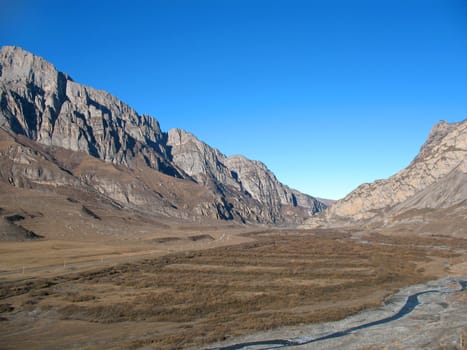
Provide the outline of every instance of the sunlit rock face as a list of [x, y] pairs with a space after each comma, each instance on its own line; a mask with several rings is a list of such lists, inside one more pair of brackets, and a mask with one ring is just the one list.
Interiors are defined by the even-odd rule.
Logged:
[[[5, 154], [5, 164], [10, 164], [15, 170], [4, 170], [5, 178], [12, 177], [12, 183], [30, 184], [68, 185], [75, 187], [83, 186], [88, 191], [96, 191], [122, 205], [178, 217], [195, 219], [201, 217], [259, 223], [300, 223], [307, 217], [325, 208], [325, 204], [314, 198], [291, 189], [279, 182], [271, 171], [262, 163], [238, 156], [229, 158], [185, 131], [176, 129], [166, 133], [162, 132], [156, 119], [138, 113], [128, 105], [106, 92], [82, 85], [72, 80], [67, 74], [59, 72], [51, 63], [18, 47], [5, 46], [0, 51], [0, 127], [11, 136], [22, 136], [42, 146], [40, 153], [35, 145], [16, 145]], [[93, 164], [98, 170], [79, 165], [89, 161], [81, 155], [93, 157], [108, 165]], [[67, 155], [68, 159], [61, 159], [57, 147], [77, 153]], [[162, 179], [162, 174], [180, 180], [176, 185]], [[33, 154], [30, 164], [24, 167], [28, 152]], [[37, 167], [39, 155], [46, 166]]]
[[467, 201], [466, 161], [467, 157], [467, 120], [456, 123], [449, 123], [442, 121], [433, 127], [427, 140], [414, 160], [406, 168], [389, 178], [362, 185], [319, 215], [307, 221], [308, 225], [313, 226], [332, 225], [356, 222], [381, 220], [390, 221], [404, 211], [412, 209], [438, 209], [461, 205]]

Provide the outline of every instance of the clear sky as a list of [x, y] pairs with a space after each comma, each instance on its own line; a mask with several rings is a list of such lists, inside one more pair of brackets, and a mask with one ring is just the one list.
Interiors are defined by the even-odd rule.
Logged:
[[109, 91], [142, 113], [156, 117], [165, 131], [175, 127], [186, 129], [227, 155], [240, 154], [262, 161], [286, 184], [312, 195], [336, 199], [342, 197], [360, 184], [389, 176], [406, 166], [414, 158], [432, 126], [440, 120], [452, 122], [467, 119], [467, 0], [170, 0], [92, 1], [0, 0], [0, 45], [16, 45], [46, 58], [81, 83]]

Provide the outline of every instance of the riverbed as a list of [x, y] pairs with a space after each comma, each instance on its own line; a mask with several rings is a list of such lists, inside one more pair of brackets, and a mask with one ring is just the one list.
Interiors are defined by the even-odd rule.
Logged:
[[451, 348], [456, 349], [462, 333], [467, 332], [467, 276], [462, 278], [445, 278], [427, 283], [408, 287], [403, 289], [393, 296], [387, 299], [384, 304], [379, 308], [368, 310], [339, 321], [320, 324], [289, 327], [260, 333], [236, 339], [223, 344], [215, 344], [208, 349], [237, 350], [282, 349], [375, 349], [387, 348], [394, 349], [422, 348], [427, 349]]

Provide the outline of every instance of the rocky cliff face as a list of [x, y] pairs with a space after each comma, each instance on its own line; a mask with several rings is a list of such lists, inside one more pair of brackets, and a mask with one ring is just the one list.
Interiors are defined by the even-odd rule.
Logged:
[[301, 207], [308, 209], [309, 216], [327, 208], [323, 203], [312, 197], [291, 189], [279, 182], [273, 173], [262, 162], [250, 160], [242, 156], [227, 157], [222, 153], [197, 139], [194, 135], [179, 129], [173, 129], [168, 132], [168, 144], [173, 162], [186, 173], [201, 183], [213, 182], [220, 192], [224, 192], [227, 187], [234, 191], [240, 192], [262, 204], [269, 217], [281, 217], [281, 210], [283, 206]]
[[[60, 186], [73, 188], [82, 192], [96, 193], [124, 207], [138, 208], [146, 212], [191, 219], [206, 217], [247, 222], [272, 223], [299, 222], [309, 215], [323, 209], [325, 205], [314, 198], [290, 189], [279, 182], [264, 164], [239, 157], [228, 158], [183, 130], [173, 130], [168, 133], [162, 132], [155, 118], [138, 115], [135, 110], [108, 93], [84, 86], [75, 82], [67, 75], [57, 71], [52, 64], [17, 47], [3, 47], [0, 51], [0, 127], [7, 133], [1, 137], [8, 139], [9, 146], [2, 150], [0, 161], [3, 165], [1, 177], [16, 186], [53, 190]], [[92, 157], [103, 162], [91, 162]], [[71, 151], [65, 155], [60, 149]]]
[[180, 129], [172, 129], [167, 134], [167, 144], [172, 161], [187, 174], [198, 182], [206, 184], [212, 181], [228, 186], [240, 191], [241, 187], [233, 177], [230, 171], [225, 164], [226, 157], [219, 151], [200, 141], [192, 134]]
[[310, 216], [327, 208], [325, 204], [313, 197], [304, 194], [290, 188], [280, 183], [272, 172], [262, 163], [258, 161], [253, 161], [239, 155], [225, 158], [225, 163], [230, 170], [231, 175], [241, 184], [243, 190], [262, 203], [267, 203], [271, 208], [278, 207], [285, 205], [297, 207], [309, 208]]
[[409, 166], [393, 176], [385, 180], [379, 180], [369, 184], [363, 184], [344, 198], [336, 203], [325, 212], [307, 222], [312, 225], [324, 225], [381, 220], [387, 221], [404, 211], [412, 209], [433, 208], [447, 208], [467, 201], [467, 184], [465, 180], [467, 156], [467, 119], [461, 122], [449, 124], [443, 121], [434, 126], [426, 142], [422, 147], [419, 153]]
[[130, 166], [139, 158], [152, 168], [180, 176], [177, 170], [166, 159], [165, 148], [160, 145], [163, 135], [156, 120], [147, 116], [140, 116], [130, 107], [106, 92], [87, 87], [75, 82], [65, 74], [58, 72], [52, 64], [17, 47], [3, 47], [0, 52], [0, 125], [16, 134], [21, 134], [44, 145], [61, 147], [75, 151], [81, 151], [109, 162]]

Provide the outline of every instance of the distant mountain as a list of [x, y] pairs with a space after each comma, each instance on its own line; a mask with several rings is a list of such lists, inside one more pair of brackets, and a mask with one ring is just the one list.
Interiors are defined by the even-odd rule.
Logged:
[[466, 225], [457, 227], [467, 234], [467, 119], [461, 122], [449, 124], [443, 121], [433, 127], [427, 141], [422, 147], [419, 153], [409, 166], [393, 176], [385, 180], [378, 180], [370, 184], [363, 184], [344, 198], [338, 201], [325, 211], [307, 221], [307, 226], [334, 226], [360, 223], [381, 223], [387, 226], [397, 223], [410, 222], [423, 222], [423, 213], [427, 224], [437, 220], [442, 221], [441, 217], [435, 215], [440, 209], [445, 214], [451, 208], [451, 213], [460, 213], [456, 217], [457, 222], [465, 220]]
[[12, 186], [75, 194], [109, 202], [119, 207], [136, 209], [149, 215], [160, 215], [191, 220], [206, 218], [230, 220], [254, 223], [300, 223], [307, 217], [326, 208], [324, 203], [312, 197], [291, 189], [279, 182], [274, 175], [263, 163], [249, 160], [241, 156], [227, 157], [187, 132], [177, 129], [166, 133], [162, 131], [156, 119], [139, 114], [133, 109], [107, 92], [94, 89], [75, 82], [66, 74], [57, 71], [51, 63], [20, 48], [5, 46], [0, 52], [0, 179]]
[[261, 215], [267, 217], [272, 221], [277, 217], [294, 215], [292, 208], [307, 208], [310, 215], [326, 209], [326, 205], [321, 201], [292, 189], [280, 183], [272, 172], [262, 162], [250, 160], [242, 156], [227, 157], [215, 149], [197, 139], [194, 135], [179, 129], [173, 129], [168, 132], [168, 139], [167, 143], [171, 159], [175, 165], [198, 182], [212, 188], [227, 197], [232, 197], [232, 201], [237, 201], [235, 193], [241, 193], [249, 198], [262, 204]]

